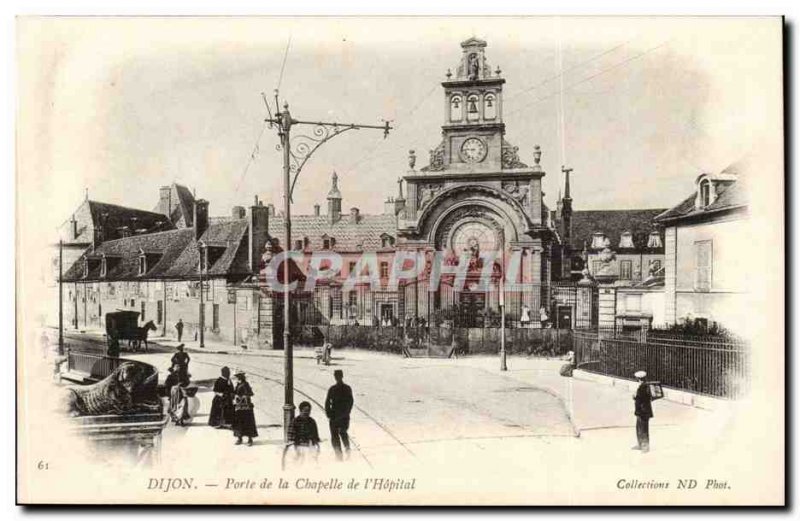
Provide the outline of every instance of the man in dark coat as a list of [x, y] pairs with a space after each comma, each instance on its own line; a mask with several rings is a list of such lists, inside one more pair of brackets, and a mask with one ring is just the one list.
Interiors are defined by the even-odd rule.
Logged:
[[183, 324], [182, 318], [179, 318], [178, 322], [176, 323], [175, 328], [177, 332], [177, 339], [179, 343], [181, 341], [184, 327], [184, 322]]
[[329, 388], [325, 402], [325, 408], [329, 423], [332, 445], [338, 459], [342, 460], [342, 444], [349, 455], [350, 447], [347, 431], [349, 427], [350, 417], [350, 413], [353, 406], [353, 397], [351, 388], [343, 382], [343, 373], [340, 369], [334, 371], [335, 384]]
[[635, 414], [637, 421], [636, 425], [637, 445], [631, 448], [645, 452], [649, 452], [649, 421], [653, 416], [650, 393], [645, 381], [646, 375], [646, 371], [637, 371], [634, 376], [638, 379], [639, 385], [636, 392], [633, 396], [635, 404]]

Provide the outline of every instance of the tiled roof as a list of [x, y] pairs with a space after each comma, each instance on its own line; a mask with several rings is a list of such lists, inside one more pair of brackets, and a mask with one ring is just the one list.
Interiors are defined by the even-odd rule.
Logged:
[[[144, 229], [150, 232], [157, 230], [163, 231], [175, 228], [163, 214], [89, 200], [87, 204], [93, 225], [98, 228], [102, 227], [105, 231], [105, 240], [112, 240], [122, 237], [120, 228], [128, 227], [131, 232]], [[86, 242], [91, 242], [93, 237], [85, 237]], [[84, 228], [84, 233], [89, 230]]]
[[[344, 214], [336, 223], [330, 224], [327, 216], [303, 215], [292, 216], [292, 241], [308, 238], [308, 249], [320, 251], [323, 247], [323, 235], [331, 236], [335, 240], [334, 251], [375, 251], [382, 248], [381, 235], [385, 233], [392, 237], [396, 237], [397, 224], [395, 215], [360, 215], [357, 224], [351, 222], [350, 214]], [[284, 218], [280, 216], [269, 216], [269, 234], [283, 243]]]
[[[665, 211], [662, 209], [645, 209], [641, 210], [608, 210], [574, 211], [572, 215], [572, 232], [570, 244], [573, 249], [579, 251], [583, 249], [585, 243], [588, 249], [591, 245], [593, 233], [602, 232], [611, 242], [610, 248], [615, 251], [624, 251], [619, 248], [620, 239], [623, 233], [631, 231], [636, 251], [650, 251], [646, 248], [650, 233], [655, 230], [659, 231], [663, 243], [663, 231], [654, 222], [654, 217]], [[662, 247], [657, 251], [663, 251]]]
[[718, 184], [717, 191], [717, 196], [713, 203], [704, 208], [695, 208], [696, 194], [694, 193], [677, 205], [665, 211], [657, 216], [657, 221], [662, 222], [680, 220], [687, 218], [701, 218], [705, 215], [719, 211], [740, 208], [747, 205], [747, 200], [744, 188], [737, 181], [726, 185]]
[[[92, 252], [85, 253], [64, 275], [65, 281], [100, 280], [173, 279], [197, 278], [198, 251], [193, 228], [183, 228], [164, 232], [140, 235], [104, 242]], [[247, 223], [244, 219], [220, 224], [211, 224], [200, 240], [210, 247], [218, 248], [212, 258], [216, 257], [207, 272], [209, 276], [222, 276], [245, 275], [249, 273], [248, 266], [247, 248], [240, 247], [247, 230]], [[139, 277], [139, 262], [140, 250], [145, 253], [149, 262], [147, 274]], [[104, 254], [107, 259], [107, 272], [105, 277], [100, 277], [100, 260]], [[87, 256], [93, 260], [88, 277], [84, 277], [84, 260]]]

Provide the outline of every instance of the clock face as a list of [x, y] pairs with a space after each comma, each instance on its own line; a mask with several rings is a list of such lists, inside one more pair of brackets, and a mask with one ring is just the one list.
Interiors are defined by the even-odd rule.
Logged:
[[473, 137], [465, 140], [461, 147], [461, 156], [464, 161], [470, 163], [476, 163], [480, 162], [485, 158], [487, 151], [486, 143], [477, 138]]

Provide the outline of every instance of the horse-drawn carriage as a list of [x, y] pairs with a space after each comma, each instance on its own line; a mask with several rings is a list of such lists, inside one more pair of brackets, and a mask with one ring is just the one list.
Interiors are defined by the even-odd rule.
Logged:
[[118, 311], [105, 314], [106, 327], [107, 347], [109, 356], [118, 356], [121, 348], [120, 341], [127, 340], [128, 344], [132, 351], [136, 351], [143, 348], [146, 352], [148, 345], [147, 341], [148, 331], [154, 331], [157, 329], [152, 320], [147, 322], [142, 327], [138, 325], [139, 313], [134, 311]]

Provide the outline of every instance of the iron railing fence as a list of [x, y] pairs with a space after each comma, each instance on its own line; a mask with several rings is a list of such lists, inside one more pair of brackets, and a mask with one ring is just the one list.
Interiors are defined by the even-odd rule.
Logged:
[[749, 392], [751, 368], [751, 357], [748, 345], [742, 341], [722, 343], [705, 341], [690, 337], [682, 340], [674, 335], [664, 340], [647, 332], [622, 333], [611, 330], [575, 330], [572, 335], [576, 361], [578, 368], [605, 375], [629, 379], [633, 379], [633, 374], [640, 369], [646, 371], [648, 380], [660, 381], [665, 386], [697, 393], [734, 399], [744, 396]]

